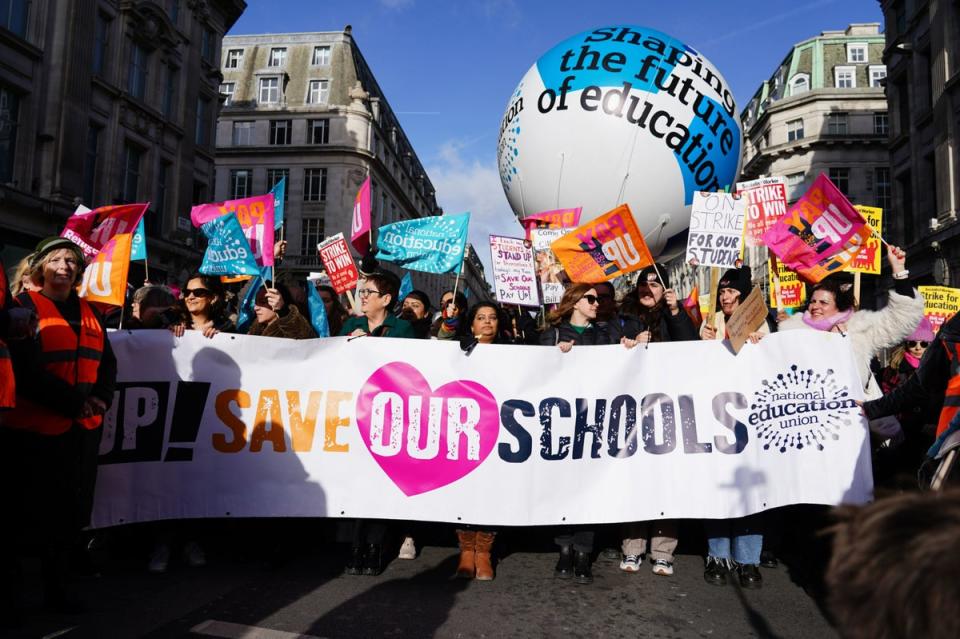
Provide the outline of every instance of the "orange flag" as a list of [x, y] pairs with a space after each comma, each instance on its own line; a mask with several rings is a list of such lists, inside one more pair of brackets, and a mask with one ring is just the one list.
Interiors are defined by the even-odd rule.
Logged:
[[623, 204], [616, 208], [588, 222], [553, 242], [551, 248], [557, 256], [572, 282], [599, 283], [641, 269], [655, 262], [632, 216], [629, 205]]
[[79, 295], [90, 301], [116, 306], [123, 306], [127, 284], [133, 233], [117, 234], [107, 242], [85, 269]]
[[683, 302], [683, 307], [693, 323], [696, 329], [699, 329], [703, 321], [703, 319], [700, 308], [699, 293], [698, 286], [695, 285], [691, 293]]

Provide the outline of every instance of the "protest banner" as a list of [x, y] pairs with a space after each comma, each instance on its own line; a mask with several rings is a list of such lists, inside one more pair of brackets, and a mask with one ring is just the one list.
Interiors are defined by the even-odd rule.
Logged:
[[365, 254], [371, 245], [371, 232], [372, 228], [371, 215], [371, 180], [369, 175], [364, 181], [356, 195], [353, 210], [351, 226], [351, 243], [361, 256]]
[[746, 201], [744, 235], [746, 247], [756, 247], [762, 245], [762, 235], [787, 212], [787, 206], [786, 177], [764, 177], [758, 179], [737, 183], [737, 193]]
[[201, 204], [191, 208], [191, 220], [194, 226], [200, 228], [213, 219], [231, 213], [235, 213], [257, 264], [261, 266], [274, 266], [273, 249], [274, 245], [275, 215], [274, 210], [275, 196], [272, 192], [261, 195], [217, 203]]
[[768, 312], [760, 287], [754, 286], [751, 292], [742, 303], [738, 305], [726, 323], [726, 331], [732, 347], [735, 353], [740, 353], [750, 334], [759, 330], [765, 324]]
[[827, 177], [821, 173], [807, 192], [790, 208], [786, 214], [763, 235], [763, 242], [787, 267], [797, 272], [801, 279], [814, 284], [828, 275], [841, 270], [855, 257], [870, 235], [870, 229], [861, 215]]
[[149, 203], [104, 206], [92, 210], [81, 208], [67, 219], [65, 226], [60, 235], [76, 243], [82, 250], [87, 259], [93, 258], [116, 234], [132, 234], [140, 223], [143, 216], [149, 207]]
[[561, 237], [567, 232], [563, 229], [551, 229], [542, 228], [530, 230], [531, 245], [535, 253], [536, 265], [542, 299], [544, 304], [556, 304], [561, 301], [565, 288], [560, 278], [563, 268], [555, 254], [550, 247], [553, 242]]
[[132, 237], [132, 242], [130, 258], [131, 261], [147, 260], [147, 254], [145, 232], [145, 228], [143, 218], [141, 218]]
[[448, 273], [460, 273], [465, 253], [470, 213], [452, 215], [432, 216], [392, 223], [380, 227], [377, 239], [378, 250], [377, 259], [381, 261], [392, 262], [407, 269], [441, 274]]
[[317, 245], [319, 256], [324, 267], [337, 294], [341, 294], [356, 287], [359, 279], [359, 273], [343, 234], [337, 233]]
[[551, 248], [558, 258], [571, 281], [593, 283], [603, 282], [641, 269], [653, 263], [653, 258], [632, 216], [629, 205], [623, 204], [575, 229], [552, 243]]
[[[799, 277], [797, 273], [789, 269], [778, 260], [770, 259], [767, 264], [770, 300], [769, 304], [773, 308], [798, 308], [803, 306], [806, 301], [806, 285]], [[779, 279], [780, 300], [779, 304], [776, 296], [778, 283]]]
[[[734, 518], [790, 504], [863, 503], [872, 497], [868, 427], [856, 403], [863, 395], [849, 340], [820, 330], [773, 334], [735, 355], [720, 341], [653, 343], [639, 354], [616, 345], [576, 349], [564, 354], [555, 348], [480, 344], [467, 359], [456, 345], [439, 341], [336, 338], [294, 341], [242, 335], [218, 335], [209, 340], [193, 330], [177, 339], [166, 330], [111, 334], [119, 369], [115, 400], [104, 420], [93, 521], [95, 527], [171, 518], [212, 517], [336, 517], [439, 521], [489, 525], [557, 525], [687, 518]], [[610, 486], [647, 486], [644, 498]], [[723, 375], [690, 375], [690, 362]]]
[[695, 192], [691, 206], [690, 223], [685, 261], [694, 266], [711, 266], [723, 268], [735, 268], [742, 252], [746, 201], [738, 195], [721, 192]]
[[942, 324], [960, 310], [960, 289], [941, 286], [918, 286], [919, 291], [924, 300], [924, 313], [936, 334], [939, 330]]
[[524, 218], [519, 221], [526, 231], [525, 239], [531, 240], [531, 232], [535, 229], [549, 229], [576, 228], [579, 224], [582, 207], [562, 209], [543, 212], [531, 215]]
[[[287, 179], [285, 175], [281, 180], [274, 185], [270, 192], [274, 198], [274, 230], [280, 230], [284, 222], [284, 217]], [[281, 233], [281, 239], [283, 238]]]
[[257, 263], [236, 214], [231, 213], [215, 217], [200, 227], [207, 239], [208, 243], [199, 272], [208, 275], [260, 275], [262, 269]]
[[875, 275], [881, 274], [882, 243], [881, 239], [883, 212], [882, 208], [859, 205], [853, 206], [866, 221], [873, 233], [864, 243], [859, 251], [849, 263], [845, 269], [849, 271]]
[[409, 293], [415, 290], [410, 272], [406, 272], [401, 280], [398, 295], [399, 301], [403, 301]]
[[123, 233], [112, 236], [87, 266], [83, 274], [79, 296], [92, 302], [123, 307], [128, 279], [133, 233]]
[[494, 235], [490, 235], [489, 239], [493, 274], [493, 284], [496, 300], [502, 304], [529, 306], [539, 306], [540, 302], [537, 287], [537, 276], [534, 261], [534, 253], [530, 242], [521, 238], [513, 238]]
[[308, 310], [310, 315], [309, 319], [312, 326], [318, 337], [325, 338], [330, 336], [329, 320], [323, 301], [314, 285], [310, 284], [307, 287], [307, 302]]

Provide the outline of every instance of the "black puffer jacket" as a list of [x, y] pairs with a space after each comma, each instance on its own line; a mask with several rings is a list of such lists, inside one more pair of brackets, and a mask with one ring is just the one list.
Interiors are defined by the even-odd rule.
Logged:
[[[688, 314], [682, 309], [674, 316], [665, 308], [659, 315], [660, 325], [658, 330], [652, 330], [652, 342], [682, 341], [698, 340], [699, 336]], [[622, 334], [629, 339], [636, 339], [637, 335], [649, 328], [644, 319], [635, 315], [626, 314], [619, 317]]]
[[540, 336], [540, 345], [556, 345], [562, 342], [572, 342], [576, 345], [598, 345], [619, 343], [621, 335], [618, 324], [614, 322], [597, 322], [589, 324], [581, 334], [567, 320], [556, 326], [548, 327]]

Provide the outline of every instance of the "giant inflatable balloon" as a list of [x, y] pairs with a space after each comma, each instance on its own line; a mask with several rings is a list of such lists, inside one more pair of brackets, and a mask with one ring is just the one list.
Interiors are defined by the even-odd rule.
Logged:
[[626, 202], [652, 250], [658, 253], [667, 240], [689, 227], [689, 208], [695, 191], [715, 191], [733, 187], [739, 171], [742, 135], [736, 104], [728, 84], [713, 65], [694, 49], [666, 34], [638, 25], [601, 27], [572, 37], [547, 52], [530, 68], [511, 97], [501, 125], [498, 147], [498, 163], [502, 184], [512, 209], [521, 218], [538, 212], [565, 207], [583, 206], [583, 222]]

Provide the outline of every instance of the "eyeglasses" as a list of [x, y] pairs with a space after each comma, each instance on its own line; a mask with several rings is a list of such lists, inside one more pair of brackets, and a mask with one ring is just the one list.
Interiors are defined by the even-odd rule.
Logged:
[[906, 343], [907, 347], [914, 348], [918, 346], [922, 348], [926, 348], [929, 346], [929, 342], [925, 341], [908, 340]]
[[586, 294], [580, 299], [585, 299], [589, 305], [599, 304], [598, 296], [590, 294]]
[[194, 289], [184, 289], [184, 299], [192, 296], [199, 298], [205, 298], [211, 296], [211, 290], [204, 288], [198, 288]]
[[358, 290], [358, 295], [363, 298], [365, 298], [373, 294], [379, 295], [381, 294], [379, 290], [365, 288]]

